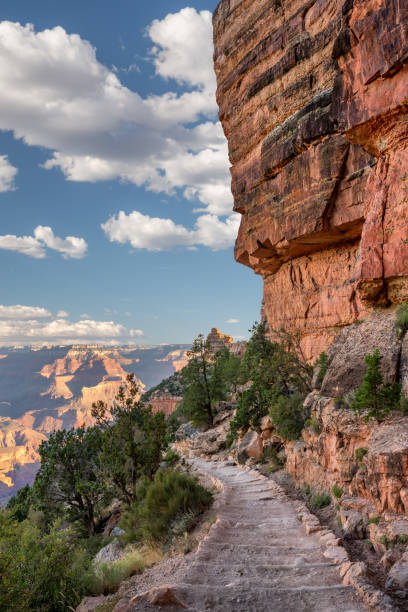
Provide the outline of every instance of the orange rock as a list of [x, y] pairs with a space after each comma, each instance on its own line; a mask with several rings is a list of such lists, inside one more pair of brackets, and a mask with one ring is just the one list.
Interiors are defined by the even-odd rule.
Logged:
[[144, 600], [154, 605], [162, 606], [173, 605], [177, 605], [183, 608], [188, 608], [185, 604], [179, 600], [174, 591], [174, 588], [166, 585], [158, 587], [154, 587], [148, 591], [139, 595], [138, 595], [131, 600], [131, 604], [137, 601]]
[[222, 124], [228, 139], [235, 210], [243, 215], [235, 249], [235, 258], [264, 277], [264, 316], [270, 328], [301, 332], [303, 349], [308, 358], [314, 358], [331, 344], [339, 329], [365, 316], [374, 307], [402, 301], [408, 296], [408, 218], [406, 214], [408, 191], [408, 127], [407, 118], [408, 80], [408, 5], [378, 0], [354, 3], [324, 0], [311, 4], [305, 0], [288, 0], [283, 3], [258, 0], [239, 2], [221, 0], [214, 16], [215, 67], [218, 85], [217, 96]]

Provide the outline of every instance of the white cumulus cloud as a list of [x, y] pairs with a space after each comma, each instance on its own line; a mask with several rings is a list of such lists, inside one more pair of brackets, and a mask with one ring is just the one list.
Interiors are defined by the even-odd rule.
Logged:
[[10, 234], [6, 235], [0, 235], [0, 249], [4, 250], [15, 251], [37, 259], [42, 259], [46, 257], [47, 253], [47, 249], [55, 251], [62, 254], [65, 259], [72, 258], [77, 259], [85, 257], [87, 249], [87, 242], [82, 238], [68, 236], [64, 239], [55, 236], [52, 228], [45, 226], [38, 226], [34, 231], [34, 236], [18, 236]]
[[15, 190], [15, 185], [14, 181], [18, 171], [15, 167], [11, 165], [6, 155], [0, 155], [0, 193]]
[[19, 305], [8, 306], [0, 305], [0, 320], [27, 320], [48, 318], [51, 317], [51, 313], [47, 309], [40, 307], [34, 307]]
[[194, 247], [201, 245], [209, 247], [215, 250], [227, 248], [233, 244], [236, 236], [240, 220], [239, 215], [233, 214], [224, 221], [213, 215], [208, 214], [200, 216], [197, 220], [194, 229], [190, 230], [168, 218], [156, 218], [134, 211], [128, 214], [120, 210], [117, 216], [112, 216], [101, 227], [111, 242], [117, 242], [121, 244], [129, 243], [133, 247], [137, 249], [145, 249], [149, 251], [162, 251], [169, 250], [177, 246]]
[[[171, 193], [175, 189], [185, 189], [205, 206], [217, 205], [217, 198], [227, 199], [225, 186], [230, 182], [225, 139], [216, 120], [215, 79], [212, 64], [212, 32], [210, 12], [187, 8], [152, 23], [147, 32], [154, 45], [151, 52], [157, 75], [186, 84], [193, 90], [178, 94], [171, 91], [145, 98], [124, 86], [115, 72], [99, 62], [91, 44], [76, 34], [68, 34], [61, 26], [37, 32], [33, 26], [6, 21], [0, 22], [0, 129], [13, 130], [15, 136], [29, 144], [48, 148], [52, 152], [45, 169], [59, 168], [71, 181], [98, 181], [119, 178], [153, 190]], [[231, 197], [223, 206], [224, 214], [231, 210]], [[190, 124], [201, 121], [198, 127]]]
[[143, 337], [143, 331], [139, 329], [128, 329], [124, 326], [113, 321], [97, 321], [88, 316], [77, 321], [68, 320], [69, 314], [64, 311], [59, 311], [55, 317], [49, 310], [44, 308], [18, 305], [12, 306], [0, 305], [0, 345], [25, 344], [39, 344], [43, 343], [52, 344], [93, 343], [97, 342], [110, 344], [114, 343], [123, 344], [133, 341], [136, 337]]

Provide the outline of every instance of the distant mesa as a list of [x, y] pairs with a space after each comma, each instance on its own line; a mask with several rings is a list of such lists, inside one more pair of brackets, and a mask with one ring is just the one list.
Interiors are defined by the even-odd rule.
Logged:
[[232, 336], [226, 334], [222, 334], [217, 328], [212, 328], [210, 332], [207, 337], [207, 341], [210, 345], [211, 351], [215, 353], [225, 347], [230, 349], [234, 342], [234, 340]]
[[[111, 405], [128, 373], [134, 373], [141, 393], [177, 372], [187, 363], [187, 352], [189, 345], [179, 345], [109, 347], [97, 345], [53, 346], [43, 347], [15, 347], [4, 349], [5, 354], [0, 361], [0, 504], [5, 503], [23, 485], [32, 483], [39, 466], [38, 446], [55, 430], [94, 425], [94, 421], [91, 415], [92, 404], [100, 399]], [[174, 399], [163, 402], [162, 409], [169, 415], [176, 407]]]

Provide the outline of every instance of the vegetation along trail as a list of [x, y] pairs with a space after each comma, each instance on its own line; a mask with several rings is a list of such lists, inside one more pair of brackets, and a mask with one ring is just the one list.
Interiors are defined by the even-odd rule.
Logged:
[[[277, 484], [251, 471], [246, 471], [227, 463], [194, 459], [190, 461], [192, 468], [218, 480], [222, 485], [223, 491], [217, 504], [217, 521], [208, 535], [200, 544], [194, 562], [181, 583], [172, 589], [178, 600], [189, 610], [223, 612], [260, 612], [264, 611], [283, 612], [361, 612], [368, 610], [360, 601], [353, 587], [342, 585], [337, 565], [324, 556], [320, 540], [316, 535], [306, 535], [298, 518], [295, 504], [289, 500]], [[150, 610], [155, 608], [139, 599], [134, 605], [133, 610]], [[187, 609], [178, 605], [170, 607], [172, 611]]]

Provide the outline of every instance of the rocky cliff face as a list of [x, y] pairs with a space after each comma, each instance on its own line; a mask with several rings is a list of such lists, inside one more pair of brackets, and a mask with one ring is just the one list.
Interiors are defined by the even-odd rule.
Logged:
[[309, 358], [315, 357], [332, 342], [340, 328], [366, 316], [375, 308], [399, 302], [408, 296], [408, 143], [408, 3], [399, 0], [221, 0], [214, 16], [215, 66], [217, 76], [220, 116], [229, 144], [235, 210], [243, 215], [235, 250], [236, 260], [250, 267], [264, 278], [264, 314], [271, 328], [285, 327], [289, 331], [301, 331], [304, 350]]

